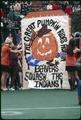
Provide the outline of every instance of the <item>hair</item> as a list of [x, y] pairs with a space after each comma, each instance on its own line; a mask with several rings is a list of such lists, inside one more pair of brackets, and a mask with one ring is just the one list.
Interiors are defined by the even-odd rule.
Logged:
[[76, 46], [77, 47], [79, 48], [80, 40], [80, 38], [74, 38]]
[[73, 51], [76, 45], [74, 39], [70, 39], [69, 44], [67, 48], [67, 54], [71, 56], [73, 55]]

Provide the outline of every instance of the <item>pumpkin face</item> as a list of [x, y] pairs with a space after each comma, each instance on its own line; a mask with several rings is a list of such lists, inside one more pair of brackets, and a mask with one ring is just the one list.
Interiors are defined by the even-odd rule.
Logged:
[[58, 51], [58, 47], [57, 42], [54, 36], [51, 32], [48, 33], [39, 38], [38, 36], [35, 38], [32, 44], [31, 48], [32, 54], [35, 59], [41, 60], [45, 60], [50, 61], [54, 59], [55, 58]]

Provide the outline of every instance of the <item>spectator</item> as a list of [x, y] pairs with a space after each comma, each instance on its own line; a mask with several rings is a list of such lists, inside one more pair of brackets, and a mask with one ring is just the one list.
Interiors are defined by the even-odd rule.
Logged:
[[16, 35], [16, 45], [18, 45], [20, 43], [21, 39], [21, 31], [19, 29], [18, 32]]
[[61, 9], [61, 5], [57, 4], [54, 4], [53, 6], [53, 10], [57, 10]]
[[10, 7], [10, 10], [7, 16], [11, 21], [14, 21], [15, 19], [15, 15], [13, 5], [11, 9]]
[[65, 12], [67, 14], [71, 17], [73, 12], [72, 10], [72, 6], [70, 5], [66, 7]]
[[2, 8], [0, 10], [0, 16], [1, 18], [5, 17], [5, 14]]
[[73, 8], [73, 12], [80, 12], [81, 8], [81, 7], [78, 3], [78, 5], [74, 5]]
[[47, 10], [53, 10], [53, 6], [50, 4], [47, 5]]
[[18, 2], [16, 2], [14, 7], [14, 11], [18, 11], [17, 12], [21, 11], [21, 4]]
[[64, 12], [68, 4], [66, 1], [63, 5], [62, 3], [62, 9]]

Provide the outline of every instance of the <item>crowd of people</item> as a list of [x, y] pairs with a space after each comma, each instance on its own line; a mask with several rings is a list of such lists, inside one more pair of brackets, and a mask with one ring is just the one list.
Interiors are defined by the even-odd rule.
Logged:
[[47, 1], [37, 1], [36, 3], [32, 1], [25, 1], [21, 0], [17, 1], [7, 1], [3, 0], [1, 6], [0, 11], [1, 23], [0, 28], [1, 26], [1, 38], [3, 43], [4, 41], [10, 32], [11, 32], [11, 33], [13, 37], [13, 42], [15, 45], [18, 44], [18, 40], [20, 40], [19, 36], [21, 28], [21, 20], [25, 15], [31, 11], [49, 10], [60, 10], [60, 9], [64, 11], [64, 12], [70, 16], [72, 16], [72, 14], [76, 12], [77, 14], [78, 12], [80, 16], [81, 12], [81, 3], [76, 4], [72, 4], [68, 2], [70, 1], [57, 2], [59, 1], [55, 2], [57, 1], [48, 2], [50, 1], [45, 2]]
[[[1, 68], [2, 72], [1, 77], [1, 89], [4, 91], [8, 90], [6, 89], [13, 90], [18, 89], [22, 89], [23, 85], [22, 78], [22, 50], [21, 33], [21, 19], [29, 12], [33, 10], [34, 11], [36, 6], [31, 2], [33, 1], [24, 1], [26, 2], [20, 1], [13, 1], [15, 2], [9, 1], [2, 1], [3, 6], [0, 10], [1, 24], [1, 38], [2, 42], [1, 53]], [[80, 98], [79, 101], [80, 105], [81, 103], [81, 68], [79, 67], [76, 68], [76, 61], [80, 61], [81, 63], [81, 44], [80, 46], [81, 33], [77, 32], [70, 37], [72, 37], [66, 50], [66, 68], [68, 75], [68, 80], [70, 87], [71, 91], [75, 89], [75, 82], [77, 82], [78, 88], [78, 94]], [[64, 10], [66, 14], [68, 14], [71, 18], [71, 16], [73, 13], [74, 12], [79, 12], [81, 15], [81, 4], [76, 5], [72, 5], [67, 2], [69, 1], [67, 1], [63, 4], [57, 4], [59, 3], [52, 4], [42, 3], [39, 7], [38, 5], [37, 10], [42, 4], [41, 10], [56, 10], [60, 9]]]

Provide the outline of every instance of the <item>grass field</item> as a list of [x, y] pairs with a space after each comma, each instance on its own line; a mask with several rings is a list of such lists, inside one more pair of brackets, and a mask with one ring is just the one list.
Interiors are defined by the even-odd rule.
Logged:
[[78, 104], [78, 100], [77, 93], [76, 91], [62, 90], [42, 90], [28, 89], [30, 90], [18, 91], [11, 91], [1, 92], [1, 114], [3, 119], [80, 119], [81, 115], [81, 108]]

